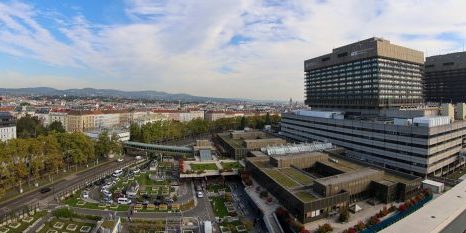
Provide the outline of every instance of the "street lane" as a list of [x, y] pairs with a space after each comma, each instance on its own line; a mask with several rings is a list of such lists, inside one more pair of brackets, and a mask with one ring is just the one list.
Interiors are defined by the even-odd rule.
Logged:
[[[39, 201], [44, 202], [53, 200], [53, 194], [63, 191], [67, 188], [85, 181], [86, 180], [98, 175], [108, 170], [113, 170], [118, 167], [123, 165], [123, 163], [113, 161], [106, 164], [100, 166], [94, 169], [90, 169], [76, 174], [70, 175], [69, 177], [59, 181], [53, 185], [47, 186], [54, 189], [53, 190], [43, 194], [38, 190], [33, 191], [25, 194], [17, 198], [11, 199], [0, 204], [0, 216], [13, 210], [17, 210], [28, 204], [32, 204]], [[125, 163], [134, 161], [134, 157], [125, 157]]]

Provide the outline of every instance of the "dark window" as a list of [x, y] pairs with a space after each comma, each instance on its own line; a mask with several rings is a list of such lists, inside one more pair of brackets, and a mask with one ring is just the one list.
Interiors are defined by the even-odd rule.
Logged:
[[429, 64], [431, 65], [427, 65], [424, 67], [428, 68], [435, 67], [435, 65], [433, 64]]
[[449, 66], [454, 65], [454, 62], [447, 62], [442, 64], [445, 66]]
[[348, 55], [348, 53], [346, 52], [342, 53], [341, 53], [336, 56], [340, 57], [344, 57]]
[[329, 61], [330, 59], [330, 57], [326, 57], [321, 59], [323, 60], [321, 61]]

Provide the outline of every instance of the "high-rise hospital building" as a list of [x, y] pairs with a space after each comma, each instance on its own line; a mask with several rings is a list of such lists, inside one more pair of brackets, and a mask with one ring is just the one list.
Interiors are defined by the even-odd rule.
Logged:
[[465, 104], [434, 106], [424, 105], [424, 56], [422, 52], [392, 44], [390, 41], [379, 38], [372, 38], [333, 49], [332, 53], [304, 61], [305, 81], [305, 103], [311, 108], [282, 114], [281, 135], [296, 141], [327, 141], [347, 149], [346, 156], [394, 170], [417, 175], [433, 175], [438, 176], [447, 174], [465, 162], [461, 156], [465, 146], [466, 135]]

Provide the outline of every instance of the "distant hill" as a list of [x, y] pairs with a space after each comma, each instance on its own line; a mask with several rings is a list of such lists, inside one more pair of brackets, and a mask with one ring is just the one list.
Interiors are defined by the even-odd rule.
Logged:
[[181, 93], [177, 94], [173, 94], [157, 91], [125, 91], [110, 89], [96, 89], [92, 88], [70, 89], [61, 90], [48, 87], [33, 87], [31, 88], [0, 88], [0, 95], [19, 96], [63, 96], [65, 95], [71, 97], [73, 96], [78, 97], [112, 97], [116, 98], [139, 99], [171, 101], [182, 101], [205, 102], [207, 101], [220, 102], [254, 101], [253, 100], [224, 98], [207, 97], [195, 96]]

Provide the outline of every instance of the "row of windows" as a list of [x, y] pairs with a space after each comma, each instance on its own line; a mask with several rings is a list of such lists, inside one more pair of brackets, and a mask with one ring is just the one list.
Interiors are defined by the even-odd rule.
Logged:
[[[412, 147], [424, 149], [434, 148], [434, 147], [438, 146], [458, 140], [462, 138], [462, 136], [454, 137], [450, 139], [435, 143], [429, 146], [427, 145], [422, 145], [414, 143], [403, 141], [392, 140], [384, 138], [373, 137], [366, 135], [350, 133], [346, 133], [338, 131], [326, 129], [325, 130], [332, 133], [344, 135], [353, 137], [357, 137], [363, 139], [371, 140], [381, 142]], [[297, 124], [290, 122], [284, 122], [284, 123], [300, 127], [304, 127], [307, 128], [321, 131], [325, 129], [317, 127], [307, 126], [301, 124]]]
[[[343, 142], [351, 145], [355, 145], [367, 147], [390, 152], [424, 159], [436, 156], [451, 150], [460, 149], [462, 144], [456, 144], [451, 147], [441, 150], [435, 153], [429, 155], [425, 154], [420, 154], [408, 151], [386, 147], [377, 146], [377, 145], [363, 143], [357, 140], [348, 140], [341, 138], [329, 136], [328, 134], [321, 134], [319, 133], [306, 131], [291, 127], [285, 126], [287, 125], [283, 126], [283, 131], [291, 133], [290, 131], [300, 132], [309, 135], [309, 139], [315, 140], [318, 138], [312, 138], [312, 134], [313, 135], [331, 140], [331, 142], [335, 143], [335, 141]], [[382, 156], [388, 159], [393, 160], [399, 162], [407, 163], [414, 166], [414, 162], [399, 158], [392, 158], [394, 157], [379, 155], [377, 156]], [[359, 135], [329, 131], [329, 132], [336, 133], [348, 136], [364, 139], [365, 138]], [[310, 129], [319, 130], [312, 127], [305, 127]], [[381, 140], [376, 138], [375, 141], [379, 141]], [[386, 139], [381, 141], [387, 141]], [[293, 125], [292, 123], [288, 125]], [[303, 126], [295, 125], [301, 127]], [[399, 144], [401, 142], [396, 142]], [[406, 146], [411, 146], [410, 144]], [[423, 165], [427, 166], [426, 164]]]
[[300, 122], [317, 124], [335, 127], [350, 129], [363, 131], [368, 132], [370, 132], [386, 134], [402, 136], [415, 138], [430, 139], [435, 139], [436, 137], [443, 136], [448, 134], [455, 133], [466, 130], [466, 127], [463, 127], [438, 133], [429, 135], [418, 134], [410, 133], [406, 133], [395, 131], [380, 130], [374, 129], [369, 129], [361, 127], [338, 125], [334, 123], [328, 123], [316, 121], [314, 121], [310, 119], [302, 120], [304, 119], [294, 118], [289, 118], [285, 113], [283, 116], [284, 121], [285, 120], [292, 120]]

